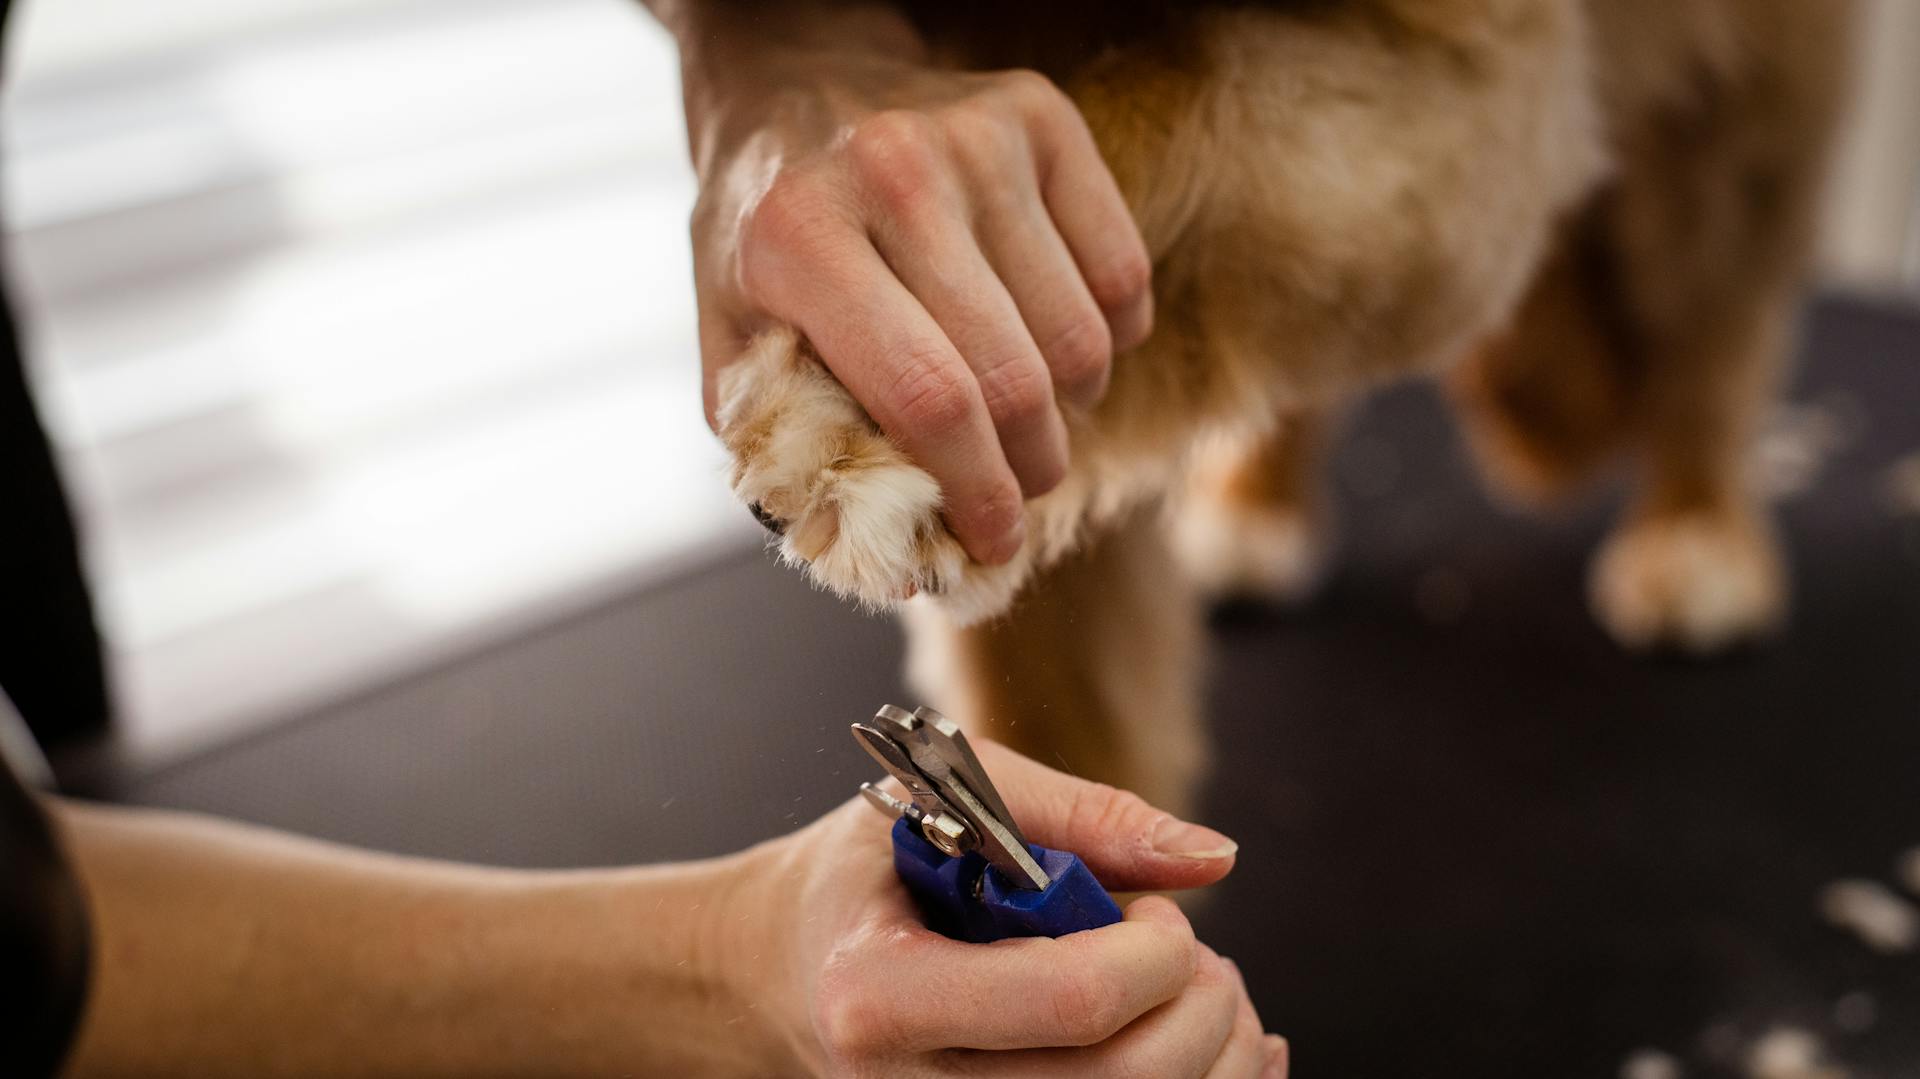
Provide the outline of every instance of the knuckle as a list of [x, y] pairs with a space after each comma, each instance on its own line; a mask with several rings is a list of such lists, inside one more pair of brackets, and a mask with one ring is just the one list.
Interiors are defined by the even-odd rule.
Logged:
[[1221, 998], [1229, 1008], [1237, 1004], [1237, 995], [1228, 988], [1231, 984], [1231, 977], [1223, 959], [1214, 948], [1196, 941], [1195, 950], [1198, 956], [1193, 984], [1197, 986], [1217, 987], [1222, 989]]
[[941, 121], [949, 144], [957, 156], [978, 169], [987, 170], [983, 175], [1004, 181], [1005, 166], [1018, 156], [1022, 136], [1016, 118], [1000, 103], [990, 98], [973, 97], [956, 104], [943, 111]]
[[814, 247], [827, 209], [827, 203], [812, 186], [790, 173], [777, 178], [746, 213], [742, 221], [739, 242], [740, 271], [743, 285], [750, 291], [763, 289], [770, 274], [783, 257], [803, 253]]
[[940, 138], [930, 118], [907, 110], [890, 110], [873, 114], [855, 125], [845, 144], [849, 162], [861, 185], [891, 205], [918, 200], [930, 194], [937, 185]]
[[998, 485], [984, 497], [970, 516], [983, 531], [996, 535], [1002, 534], [1013, 528], [1022, 515], [1023, 498], [1018, 486], [1009, 482], [1003, 485]]
[[1050, 492], [1066, 479], [1070, 463], [1060, 456], [1050, 454], [1036, 462], [1027, 463], [1020, 477], [1023, 484], [1023, 491], [1027, 496], [1035, 498]]
[[1047, 1007], [1064, 1044], [1085, 1046], [1101, 1042], [1119, 1030], [1129, 1017], [1123, 1014], [1120, 1001], [1095, 979], [1077, 977], [1062, 980], [1048, 992]]
[[1057, 381], [1072, 392], [1094, 391], [1104, 385], [1111, 365], [1113, 346], [1110, 329], [1103, 318], [1089, 314], [1074, 319], [1058, 333], [1044, 351]]
[[1012, 99], [1025, 105], [1044, 109], [1070, 106], [1070, 101], [1054, 82], [1039, 72], [1031, 69], [1017, 68], [997, 73], [995, 80], [1000, 90]]
[[1088, 286], [1102, 307], [1111, 308], [1128, 306], [1144, 298], [1151, 287], [1151, 264], [1144, 250], [1132, 246], [1126, 252], [1111, 257], [1089, 276]]
[[920, 353], [928, 358], [911, 364], [890, 389], [891, 410], [901, 422], [934, 435], [952, 432], [971, 419], [974, 403], [964, 382], [954, 374], [937, 350], [921, 348]]
[[793, 174], [784, 174], [776, 178], [749, 210], [743, 222], [742, 241], [743, 247], [782, 243], [798, 235], [813, 209], [811, 194]]
[[1123, 835], [1139, 834], [1145, 839], [1148, 821], [1158, 816], [1157, 812], [1137, 795], [1105, 784], [1089, 783], [1077, 792], [1068, 814], [1070, 834], [1100, 834]]
[[880, 1049], [887, 1023], [883, 1008], [872, 994], [862, 991], [843, 969], [831, 967], [823, 974], [813, 1006], [816, 1032], [822, 1047], [834, 1060], [855, 1060], [872, 1055]]
[[989, 412], [998, 425], [1010, 427], [1030, 427], [1041, 421], [1051, 412], [1054, 402], [1046, 367], [1029, 359], [1004, 362], [992, 368], [981, 383]]

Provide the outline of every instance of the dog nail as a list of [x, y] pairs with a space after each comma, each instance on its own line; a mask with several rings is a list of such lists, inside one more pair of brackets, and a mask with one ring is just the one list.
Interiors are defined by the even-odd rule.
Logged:
[[748, 508], [757, 521], [766, 529], [776, 535], [784, 535], [786, 524], [765, 511], [759, 502], [754, 502], [749, 504]]

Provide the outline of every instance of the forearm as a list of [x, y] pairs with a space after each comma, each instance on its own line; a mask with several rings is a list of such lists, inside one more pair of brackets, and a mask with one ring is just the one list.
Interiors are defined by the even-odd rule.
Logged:
[[96, 975], [73, 1074], [528, 1074], [708, 1074], [759, 1070], [776, 1050], [752, 1021], [728, 945], [742, 858], [638, 870], [531, 872], [486, 869], [377, 855], [199, 817], [65, 805], [57, 810], [90, 897], [96, 929]]
[[839, 78], [868, 58], [893, 63], [925, 60], [926, 49], [919, 35], [897, 5], [880, 0], [807, 0], [800, 2], [745, 0], [643, 0], [678, 42], [690, 144], [696, 169], [706, 177], [715, 145], [727, 143], [727, 134], [750, 130], [765, 122], [769, 113], [792, 103], [784, 89], [815, 82], [831, 71]]

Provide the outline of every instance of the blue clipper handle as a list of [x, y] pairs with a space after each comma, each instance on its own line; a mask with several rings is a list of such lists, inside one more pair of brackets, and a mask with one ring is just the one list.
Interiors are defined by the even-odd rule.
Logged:
[[1029, 844], [1029, 851], [1052, 881], [1047, 889], [1038, 892], [1006, 886], [999, 872], [977, 853], [952, 857], [935, 848], [903, 817], [891, 829], [896, 872], [918, 903], [931, 929], [956, 939], [979, 944], [1012, 937], [1055, 937], [1121, 922], [1122, 912], [1079, 858], [1073, 854]]

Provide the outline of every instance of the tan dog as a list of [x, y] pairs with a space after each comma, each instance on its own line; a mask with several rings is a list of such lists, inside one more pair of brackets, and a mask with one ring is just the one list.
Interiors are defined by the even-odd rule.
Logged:
[[1713, 650], [1761, 632], [1781, 617], [1785, 587], [1777, 548], [1745, 474], [1746, 447], [1776, 385], [1811, 242], [1813, 205], [1845, 61], [1846, 5], [1835, 0], [1303, 0], [1162, 10], [1031, 5], [1014, 15], [967, 4], [921, 21], [957, 67], [1036, 67], [1064, 87], [1083, 111], [1133, 210], [1153, 257], [1157, 326], [1146, 344], [1116, 359], [1105, 402], [1072, 425], [1072, 472], [1057, 489], [1029, 504], [1027, 545], [1006, 567], [971, 564], [941, 523], [938, 485], [883, 437], [794, 332], [765, 334], [722, 378], [721, 435], [736, 458], [735, 492], [783, 526], [782, 553], [832, 590], [879, 608], [911, 597], [914, 675], [934, 705], [1042, 760], [1061, 759], [1176, 809], [1185, 803], [1205, 755], [1198, 725], [1198, 602], [1188, 581], [1290, 596], [1304, 589], [1324, 556], [1326, 523], [1313, 480], [1323, 433], [1343, 401], [1387, 379], [1420, 372], [1446, 375], [1493, 480], [1517, 496], [1550, 497], [1625, 455], [1639, 466], [1636, 497], [1595, 560], [1590, 596], [1597, 616], [1623, 643]]

